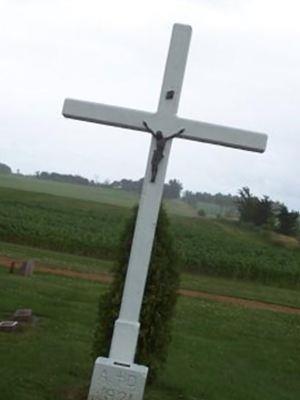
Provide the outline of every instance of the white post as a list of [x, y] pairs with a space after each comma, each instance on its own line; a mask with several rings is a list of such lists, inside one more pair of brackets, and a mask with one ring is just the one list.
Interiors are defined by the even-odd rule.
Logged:
[[[110, 358], [129, 364], [133, 362], [139, 333], [139, 317], [151, 254], [158, 216], [164, 185], [165, 178], [171, 146], [171, 140], [167, 142], [164, 152], [164, 157], [160, 164], [154, 184], [150, 182], [151, 172], [151, 162], [156, 140], [152, 138], [142, 192], [141, 196], [130, 257], [119, 318], [116, 322], [111, 347]], [[191, 35], [191, 30], [190, 26], [175, 25], [173, 31], [164, 77], [157, 114], [160, 121], [159, 128], [164, 132], [164, 118], [165, 114], [173, 115], [177, 113], [189, 46]], [[174, 90], [174, 97], [170, 99], [165, 98], [170, 90]]]
[[[100, 357], [96, 360], [89, 394], [88, 400], [122, 399], [127, 400], [142, 400], [148, 371], [147, 367], [134, 364], [134, 359], [140, 327], [139, 318], [156, 227], [172, 140], [167, 141], [164, 151], [164, 156], [160, 163], [154, 183], [150, 182], [151, 176], [151, 161], [156, 145], [156, 140], [152, 138], [137, 218], [125, 284], [119, 318], [115, 323], [109, 358]], [[175, 24], [173, 30], [165, 71], [158, 110], [154, 116], [146, 121], [150, 124], [152, 129], [168, 132], [167, 120], [177, 112], [191, 35], [191, 27]], [[169, 98], [168, 91], [172, 91], [173, 95]]]

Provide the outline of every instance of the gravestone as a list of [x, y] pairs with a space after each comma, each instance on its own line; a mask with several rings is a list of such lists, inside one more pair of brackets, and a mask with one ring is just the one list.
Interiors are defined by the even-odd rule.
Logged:
[[0, 324], [0, 331], [7, 332], [12, 332], [16, 330], [19, 324], [17, 321], [1, 321]]
[[20, 269], [19, 270], [19, 274], [23, 276], [28, 277], [32, 275], [34, 270], [35, 265], [34, 260], [27, 260], [29, 261], [24, 261], [21, 265]]
[[160, 97], [158, 109], [155, 113], [108, 105], [71, 99], [66, 99], [63, 108], [63, 115], [68, 118], [125, 128], [137, 131], [148, 132], [152, 133], [152, 138], [133, 239], [119, 317], [115, 323], [109, 358], [100, 357], [96, 360], [90, 388], [88, 400], [142, 400], [148, 368], [144, 366], [136, 365], [134, 361], [140, 326], [139, 319], [157, 221], [163, 191], [164, 183], [172, 141], [174, 137], [251, 151], [264, 152], [267, 141], [267, 135], [178, 117], [177, 113], [190, 41], [191, 35], [191, 26], [175, 24], [173, 29]]
[[32, 321], [33, 314], [31, 309], [17, 309], [14, 314], [12, 319], [15, 321], [22, 322], [28, 322], [28, 323]]

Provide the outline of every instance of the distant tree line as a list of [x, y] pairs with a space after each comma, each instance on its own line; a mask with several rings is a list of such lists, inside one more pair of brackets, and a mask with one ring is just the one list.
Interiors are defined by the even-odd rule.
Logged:
[[[105, 185], [112, 188], [118, 188], [123, 190], [132, 191], [140, 193], [142, 189], [143, 182], [143, 178], [140, 179], [136, 181], [135, 181], [127, 179], [123, 179], [119, 181], [114, 181], [110, 184]], [[168, 181], [170, 182], [164, 184], [164, 196], [165, 198], [174, 199], [180, 198], [181, 192], [183, 188], [183, 186], [180, 181], [175, 179], [172, 179]]]
[[[140, 180], [122, 179], [120, 181], [106, 182], [100, 183], [90, 180], [79, 175], [63, 174], [58, 173], [54, 172], [37, 171], [35, 175], [37, 179], [49, 180], [53, 181], [62, 182], [85, 185], [91, 186], [95, 186], [119, 189], [129, 191], [140, 193], [142, 189], [143, 182], [143, 178], [139, 179]], [[180, 198], [181, 193], [183, 186], [180, 181], [172, 178], [169, 182], [164, 185], [164, 198], [175, 199]]]
[[236, 209], [236, 201], [238, 200], [238, 196], [236, 196], [229, 194], [224, 194], [220, 193], [212, 194], [205, 192], [200, 192], [184, 191], [182, 198], [182, 200], [194, 207], [197, 207], [198, 202], [201, 202], [215, 204], [221, 207], [228, 207], [232, 209]]
[[195, 205], [200, 201], [209, 203], [213, 203], [222, 206], [234, 206], [238, 196], [234, 196], [230, 194], [226, 194], [226, 195], [219, 193], [215, 194], [211, 194], [206, 192], [199, 192], [185, 191], [183, 195], [182, 199], [191, 205]]
[[44, 172], [36, 171], [36, 176], [38, 179], [49, 180], [60, 182], [72, 183], [84, 185], [93, 185], [94, 183], [93, 181], [89, 181], [89, 179], [83, 177], [78, 175], [64, 174], [62, 174], [54, 172], [50, 172], [50, 173], [43, 171]]
[[137, 193], [141, 192], [142, 187], [143, 183], [143, 178], [140, 179], [135, 181], [130, 179], [122, 179], [119, 181], [116, 180], [110, 183], [106, 183], [102, 185], [108, 187], [113, 188], [120, 189], [128, 191], [139, 192]]
[[262, 226], [283, 234], [291, 236], [296, 236], [299, 232], [299, 212], [293, 211], [289, 211], [287, 207], [282, 203], [274, 202], [267, 196], [263, 196], [262, 198], [252, 195], [248, 187], [243, 187], [239, 192], [239, 196], [236, 201], [240, 216], [240, 222], [250, 223], [256, 226], [262, 227]]

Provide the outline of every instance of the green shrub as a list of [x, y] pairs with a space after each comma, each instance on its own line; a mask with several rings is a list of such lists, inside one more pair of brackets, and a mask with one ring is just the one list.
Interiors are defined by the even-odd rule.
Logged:
[[198, 216], [203, 217], [207, 216], [206, 215], [206, 214], [205, 210], [201, 209], [199, 209], [198, 212]]
[[[152, 383], [155, 379], [158, 371], [163, 365], [166, 360], [168, 347], [171, 337], [171, 321], [177, 296], [177, 291], [179, 284], [178, 257], [170, 231], [168, 219], [165, 210], [161, 208], [159, 215], [154, 243], [140, 319], [141, 325], [135, 362], [149, 367], [148, 381]], [[128, 222], [120, 241], [118, 260], [115, 267], [114, 280], [107, 292], [99, 298], [99, 307], [98, 323], [96, 329], [93, 350], [93, 356], [108, 356], [114, 322], [118, 316], [132, 240], [137, 210]]]

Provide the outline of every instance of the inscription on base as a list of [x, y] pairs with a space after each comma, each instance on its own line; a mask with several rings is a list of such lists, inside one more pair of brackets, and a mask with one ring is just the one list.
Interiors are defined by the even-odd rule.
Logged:
[[88, 400], [142, 400], [147, 373], [147, 367], [139, 366], [134, 364], [128, 367], [126, 367], [115, 364], [109, 359], [100, 358], [96, 360], [91, 386]]

